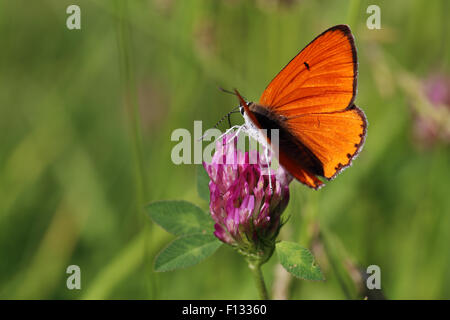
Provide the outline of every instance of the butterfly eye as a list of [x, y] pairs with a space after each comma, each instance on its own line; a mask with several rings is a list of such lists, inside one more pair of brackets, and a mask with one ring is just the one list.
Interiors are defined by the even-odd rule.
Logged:
[[242, 107], [240, 107], [240, 112], [243, 116], [244, 114], [244, 108]]

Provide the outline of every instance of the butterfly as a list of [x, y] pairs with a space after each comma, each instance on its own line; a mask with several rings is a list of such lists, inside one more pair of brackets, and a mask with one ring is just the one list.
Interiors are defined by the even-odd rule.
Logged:
[[[357, 88], [357, 77], [358, 69], [357, 54], [353, 36], [348, 25], [338, 25], [328, 29], [318, 36], [302, 50], [280, 71], [263, 92], [258, 103], [248, 102], [235, 90], [240, 102], [240, 111], [244, 117], [246, 128], [266, 129], [268, 133], [272, 129], [278, 129], [278, 149], [279, 163], [296, 179], [311, 188], [318, 189], [325, 184], [319, 177], [330, 180], [336, 177], [342, 170], [351, 165], [352, 161], [358, 154], [364, 145], [367, 128], [367, 120], [363, 111], [354, 104]], [[270, 134], [266, 134], [266, 138], [270, 145]]]

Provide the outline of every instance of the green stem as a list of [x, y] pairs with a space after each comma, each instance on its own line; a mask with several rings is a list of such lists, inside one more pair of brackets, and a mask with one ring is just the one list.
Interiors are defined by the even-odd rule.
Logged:
[[128, 8], [126, 0], [116, 0], [117, 20], [117, 42], [119, 51], [120, 75], [122, 85], [125, 109], [128, 115], [131, 135], [135, 155], [134, 156], [136, 164], [136, 177], [138, 190], [137, 195], [139, 208], [142, 208], [144, 203], [143, 199], [147, 191], [146, 179], [146, 172], [144, 164], [144, 159], [142, 147], [142, 142], [140, 116], [137, 98], [137, 92], [134, 73], [134, 66], [132, 60], [132, 47], [130, 39], [131, 34], [129, 26]]
[[[348, 300], [354, 299], [345, 279], [345, 276], [341, 274], [341, 269], [339, 268], [339, 264], [338, 259], [334, 256], [336, 255], [330, 251], [332, 251], [326, 238], [324, 234], [324, 230], [318, 235], [323, 245], [325, 255], [334, 273], [343, 293]], [[351, 277], [347, 274], [347, 278]]]
[[[143, 211], [145, 200], [147, 194], [147, 181], [146, 183], [147, 174], [144, 163], [144, 155], [142, 143], [140, 116], [134, 70], [134, 66], [132, 58], [132, 53], [131, 32], [129, 24], [130, 18], [128, 12], [128, 2], [125, 0], [115, 0], [116, 30], [119, 62], [120, 66], [120, 77], [123, 93], [124, 106], [128, 116], [129, 128], [133, 149], [135, 165], [136, 197], [136, 205], [139, 223], [145, 226], [146, 230], [146, 238], [143, 255], [145, 265], [149, 267], [151, 264], [149, 253], [149, 243], [151, 243], [152, 229], [152, 224], [144, 224], [145, 215]], [[148, 289], [150, 298], [155, 298], [156, 286], [154, 273], [147, 273], [148, 281]]]
[[259, 295], [261, 300], [269, 300], [269, 298], [263, 275], [261, 269], [261, 264], [257, 262], [250, 262], [249, 260], [248, 265], [254, 277]]

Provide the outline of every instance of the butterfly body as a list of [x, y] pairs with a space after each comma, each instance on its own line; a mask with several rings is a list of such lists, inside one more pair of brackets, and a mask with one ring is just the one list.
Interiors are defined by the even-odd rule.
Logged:
[[[304, 184], [315, 189], [322, 187], [323, 183], [318, 177], [330, 180], [350, 164], [360, 151], [365, 141], [367, 122], [364, 112], [354, 105], [357, 88], [357, 56], [353, 37], [348, 26], [338, 25], [327, 30], [317, 37], [284, 67], [264, 91], [258, 103], [248, 103], [236, 92], [240, 100], [241, 112], [244, 117], [248, 131], [258, 131], [268, 132], [263, 139], [271, 144], [270, 129], [279, 129], [279, 162], [291, 175]], [[256, 135], [261, 138], [261, 132]]]

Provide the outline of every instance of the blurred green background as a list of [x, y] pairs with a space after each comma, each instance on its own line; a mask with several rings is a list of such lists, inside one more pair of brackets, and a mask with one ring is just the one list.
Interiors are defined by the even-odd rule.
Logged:
[[[368, 30], [366, 9], [374, 1], [216, 0], [77, 1], [73, 0], [14, 1], [2, 0], [0, 8], [0, 298], [65, 299], [251, 299], [258, 296], [244, 259], [225, 245], [209, 259], [194, 267], [169, 273], [152, 272], [153, 257], [172, 240], [172, 236], [148, 220], [143, 205], [159, 199], [187, 199], [206, 209], [209, 205], [196, 194], [195, 165], [174, 165], [171, 161], [171, 132], [177, 128], [193, 129], [193, 120], [203, 120], [205, 130], [238, 103], [235, 97], [221, 93], [216, 87], [237, 88], [248, 98], [256, 101], [273, 76], [316, 35], [336, 24], [349, 24], [355, 36], [359, 61], [359, 87], [356, 103], [366, 112], [369, 124], [366, 146], [353, 166], [317, 193], [295, 182], [291, 186], [292, 199], [286, 214], [292, 216], [280, 237], [311, 247], [325, 275], [326, 282], [309, 282], [291, 279], [278, 270], [276, 255], [263, 268], [268, 285], [276, 291], [274, 296], [295, 299], [331, 299], [362, 298], [359, 270], [373, 264], [380, 266], [383, 294], [390, 299], [450, 298], [450, 165], [448, 104], [433, 105], [424, 89], [432, 79], [448, 76], [450, 55], [449, 1], [376, 1], [381, 9], [381, 30]], [[66, 267], [72, 264], [81, 266], [82, 290], [66, 289]], [[66, 8], [72, 3], [81, 7], [81, 30], [66, 29]]]

